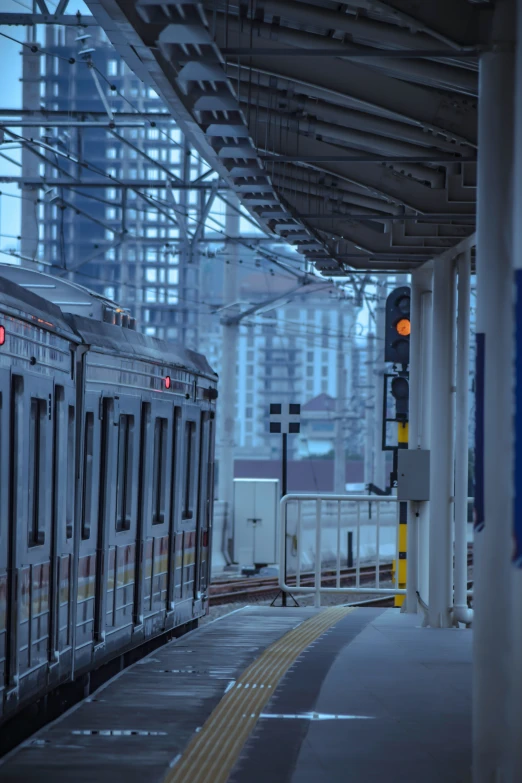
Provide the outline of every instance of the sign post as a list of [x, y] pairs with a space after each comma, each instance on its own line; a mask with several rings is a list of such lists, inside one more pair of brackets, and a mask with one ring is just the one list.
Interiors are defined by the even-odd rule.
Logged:
[[[288, 463], [287, 438], [288, 434], [298, 434], [300, 431], [300, 404], [294, 403], [285, 404], [277, 403], [271, 403], [269, 413], [269, 430], [271, 434], [282, 434], [282, 454], [281, 477], [281, 498], [287, 494], [287, 461]], [[286, 544], [285, 547], [284, 562], [279, 566], [283, 568], [284, 574], [284, 581], [286, 585], [287, 569]], [[285, 591], [282, 592], [282, 605], [287, 606], [287, 595]], [[294, 597], [291, 596], [295, 604], [298, 605]], [[283, 524], [283, 520], [280, 520], [280, 524]], [[273, 605], [278, 596], [272, 602]]]

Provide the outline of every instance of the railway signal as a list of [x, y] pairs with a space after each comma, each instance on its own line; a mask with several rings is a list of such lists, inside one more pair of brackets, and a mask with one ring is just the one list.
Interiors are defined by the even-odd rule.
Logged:
[[395, 401], [396, 419], [403, 422], [408, 420], [409, 404], [409, 380], [403, 375], [397, 375], [392, 378], [390, 388], [391, 393]]
[[409, 364], [411, 325], [410, 320], [411, 293], [409, 287], [403, 286], [395, 289], [387, 296], [385, 314], [385, 352], [384, 361], [404, 366]]

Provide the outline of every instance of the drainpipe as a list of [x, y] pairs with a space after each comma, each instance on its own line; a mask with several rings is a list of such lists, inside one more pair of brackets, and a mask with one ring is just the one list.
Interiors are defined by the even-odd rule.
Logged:
[[470, 270], [471, 262], [469, 250], [459, 257], [457, 265], [458, 279], [457, 342], [456, 373], [456, 423], [455, 446], [455, 499], [454, 512], [455, 516], [454, 551], [454, 594], [453, 615], [455, 621], [469, 625], [473, 618], [473, 611], [467, 606], [467, 547], [468, 477], [468, 427], [469, 405], [468, 397], [470, 302]]

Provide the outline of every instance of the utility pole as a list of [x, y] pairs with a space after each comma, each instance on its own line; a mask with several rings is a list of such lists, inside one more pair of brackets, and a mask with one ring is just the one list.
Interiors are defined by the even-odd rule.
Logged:
[[345, 429], [345, 406], [346, 398], [345, 375], [345, 354], [346, 348], [344, 334], [344, 322], [343, 301], [340, 299], [338, 309], [338, 325], [336, 365], [336, 394], [335, 419], [334, 464], [334, 494], [344, 494], [346, 490], [346, 466], [344, 433]]
[[[21, 207], [21, 238], [20, 253], [22, 257], [37, 260], [38, 244], [38, 208], [39, 188], [32, 186], [22, 186], [21, 191], [22, 196]], [[22, 54], [22, 104], [24, 110], [40, 110], [40, 64], [42, 55], [37, 52], [33, 52], [29, 46], [24, 46]], [[23, 178], [38, 179], [39, 175], [39, 160], [24, 144], [21, 157]], [[22, 137], [30, 139], [34, 134], [34, 129], [25, 126], [21, 131]]]
[[367, 391], [365, 425], [366, 423], [365, 436], [364, 463], [364, 483], [367, 485], [371, 483], [375, 483], [374, 470], [375, 412], [375, 385], [373, 376], [375, 364], [375, 335], [370, 332], [367, 336], [367, 355], [366, 359], [367, 371]]
[[[223, 529], [222, 548], [225, 559], [229, 560], [228, 551], [229, 543], [234, 531], [233, 508], [235, 431], [236, 377], [237, 347], [240, 322], [225, 316], [221, 319], [222, 331], [222, 358], [220, 378], [219, 433], [219, 458], [218, 499], [222, 502], [223, 516]], [[224, 266], [223, 289], [223, 305], [232, 307], [226, 311], [229, 315], [235, 311], [235, 306], [238, 300], [238, 284], [237, 275], [239, 256], [239, 245], [235, 241], [227, 243], [226, 258]], [[230, 196], [230, 205], [226, 209], [226, 235], [230, 238], [238, 238], [240, 217], [238, 212], [231, 207], [238, 203]], [[214, 546], [216, 551], [222, 542], [216, 540]]]

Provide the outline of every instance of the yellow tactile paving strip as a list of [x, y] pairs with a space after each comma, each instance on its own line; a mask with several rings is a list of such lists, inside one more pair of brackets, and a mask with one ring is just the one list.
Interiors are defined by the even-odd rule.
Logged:
[[165, 783], [226, 783], [236, 761], [258, 718], [280, 680], [301, 653], [321, 635], [355, 608], [336, 607], [324, 610], [303, 623], [267, 648], [245, 671], [230, 690], [226, 693], [198, 733], [193, 738], [180, 758], [164, 779]]

